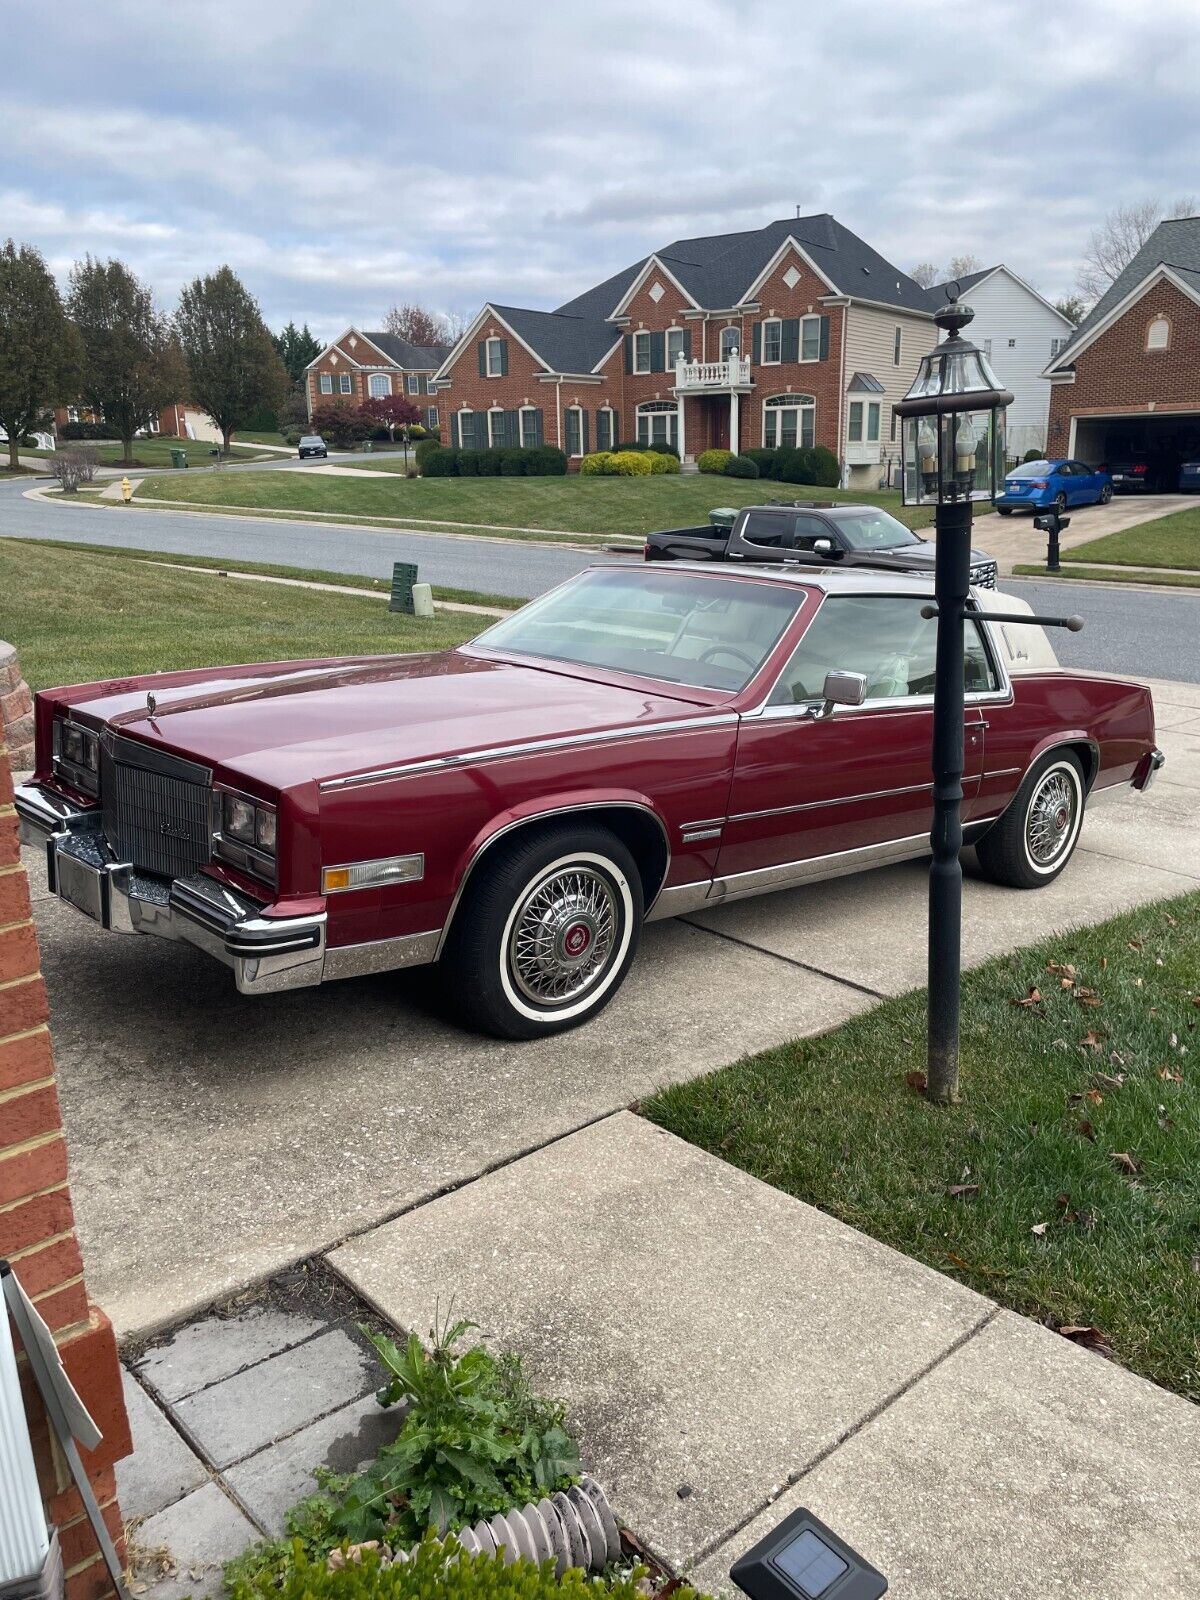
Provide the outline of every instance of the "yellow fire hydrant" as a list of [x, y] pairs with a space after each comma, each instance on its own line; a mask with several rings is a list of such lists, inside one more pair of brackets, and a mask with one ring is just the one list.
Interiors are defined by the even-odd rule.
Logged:
[[132, 486], [128, 476], [122, 478], [120, 487], [123, 501], [126, 505], [130, 503], [132, 496]]

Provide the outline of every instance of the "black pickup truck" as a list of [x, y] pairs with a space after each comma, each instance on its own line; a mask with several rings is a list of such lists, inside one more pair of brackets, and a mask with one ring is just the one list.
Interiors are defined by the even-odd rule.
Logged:
[[[812, 501], [774, 502], [735, 510], [713, 510], [708, 525], [649, 533], [644, 546], [645, 561], [688, 560], [859, 566], [910, 573], [933, 573], [935, 555], [934, 542], [923, 539], [882, 508], [867, 505]], [[971, 581], [975, 587], [996, 588], [997, 563], [982, 550], [971, 551]]]

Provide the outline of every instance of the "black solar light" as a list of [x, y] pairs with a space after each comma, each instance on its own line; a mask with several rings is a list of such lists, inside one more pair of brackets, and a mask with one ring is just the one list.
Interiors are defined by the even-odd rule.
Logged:
[[888, 1580], [805, 1508], [791, 1513], [780, 1525], [736, 1561], [730, 1571], [731, 1580], [753, 1600], [876, 1600], [887, 1592]]
[[964, 616], [969, 602], [972, 502], [990, 499], [1003, 480], [1005, 461], [1005, 412], [1014, 395], [1001, 388], [983, 352], [961, 336], [974, 311], [959, 302], [956, 283], [933, 319], [948, 336], [923, 359], [907, 396], [894, 407], [903, 427], [903, 498], [906, 505], [935, 505], [935, 589], [938, 623], [934, 682], [932, 863], [930, 871], [928, 975], [929, 1015], [927, 1093], [936, 1102], [956, 1101], [958, 1082], [962, 876], [959, 858], [962, 847], [961, 807], [964, 760]]

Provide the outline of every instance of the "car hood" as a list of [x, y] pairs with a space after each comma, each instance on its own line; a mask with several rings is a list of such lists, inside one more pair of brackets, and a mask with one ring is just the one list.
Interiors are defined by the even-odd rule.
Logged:
[[[874, 552], [860, 551], [855, 553], [861, 558], [866, 556], [873, 565], [886, 565], [889, 569], [931, 574], [935, 567], [936, 551], [935, 543], [931, 540], [916, 545], [904, 546], [891, 550], [882, 550]], [[972, 564], [990, 562], [992, 558], [984, 551], [972, 548], [971, 555]]]
[[455, 649], [445, 653], [251, 665], [154, 676], [50, 692], [55, 703], [77, 707], [80, 720], [102, 720], [128, 736], [243, 777], [270, 790], [386, 766], [566, 734], [675, 719], [712, 708], [712, 696], [664, 693], [569, 671]]

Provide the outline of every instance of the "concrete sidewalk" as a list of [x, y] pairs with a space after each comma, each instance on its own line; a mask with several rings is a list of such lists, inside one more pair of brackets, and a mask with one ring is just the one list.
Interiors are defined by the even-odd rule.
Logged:
[[729, 1563], [798, 1503], [811, 1507], [888, 1575], [895, 1600], [1043, 1600], [1048, 1593], [1098, 1600], [1182, 1600], [1195, 1595], [1200, 1563], [1200, 1410], [624, 1111], [367, 1234], [329, 1258], [360, 1294], [400, 1327], [425, 1327], [436, 1300], [479, 1322], [494, 1346], [519, 1350], [539, 1388], [567, 1399], [590, 1468], [605, 1484], [618, 1515], [669, 1563], [713, 1593], [726, 1588]]

